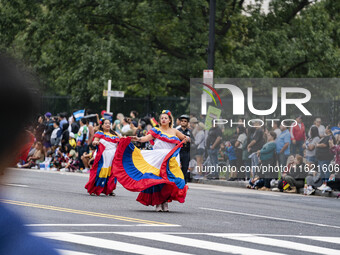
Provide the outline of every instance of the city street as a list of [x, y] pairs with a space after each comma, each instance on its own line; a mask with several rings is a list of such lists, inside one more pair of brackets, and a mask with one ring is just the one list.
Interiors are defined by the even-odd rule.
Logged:
[[89, 196], [84, 188], [88, 178], [88, 174], [55, 172], [35, 170], [9, 169], [1, 179], [1, 202], [24, 217], [33, 234], [45, 238], [64, 254], [182, 254], [300, 254], [339, 254], [340, 246], [340, 223], [338, 219], [340, 210], [340, 199], [249, 190], [245, 189], [197, 184], [190, 183], [186, 202], [182, 204], [175, 202], [169, 204], [170, 212], [156, 213], [152, 207], [146, 207], [135, 201], [138, 193], [129, 192], [118, 184], [115, 197], [99, 196]]

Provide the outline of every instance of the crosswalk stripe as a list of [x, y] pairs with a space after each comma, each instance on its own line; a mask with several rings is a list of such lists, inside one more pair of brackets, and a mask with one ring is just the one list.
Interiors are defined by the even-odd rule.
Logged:
[[60, 253], [58, 254], [65, 255], [94, 255], [96, 254], [80, 252], [67, 250], [59, 249], [56, 250]]
[[334, 243], [340, 245], [340, 237], [327, 237], [321, 236], [323, 237], [319, 236], [295, 236], [301, 238], [310, 239], [318, 241], [326, 242], [330, 243]]
[[283, 221], [296, 223], [303, 224], [311, 225], [315, 226], [333, 228], [340, 229], [340, 226], [330, 225], [318, 223], [309, 222], [291, 219], [282, 218], [269, 216], [262, 215], [258, 215], [253, 213], [247, 213], [231, 211], [218, 209], [208, 208], [200, 207], [199, 209], [211, 211], [213, 211], [225, 213], [239, 215], [246, 216], [250, 216], [251, 218], [255, 218], [255, 217], [259, 218], [272, 219], [270, 220]]
[[[134, 237], [147, 239], [157, 241], [170, 243], [198, 248], [210, 250], [221, 252], [225, 252], [233, 254], [239, 254], [250, 255], [248, 254], [257, 255], [278, 255], [282, 253], [269, 252], [257, 249], [245, 248], [239, 246], [223, 244], [218, 243], [209, 241], [194, 239], [180, 236], [168, 235], [170, 234], [143, 232], [115, 232], [115, 234], [124, 235], [131, 237]], [[180, 234], [182, 233], [177, 233]]]
[[86, 236], [71, 234], [63, 232], [33, 232], [34, 235], [55, 240], [74, 243], [84, 245], [95, 247], [121, 251], [131, 253], [146, 255], [160, 255], [158, 254], [167, 255], [190, 255], [189, 253], [185, 253], [165, 250], [165, 249], [154, 248], [141, 245], [132, 244], [123, 242], [115, 241], [104, 239]]
[[290, 241], [271, 238], [257, 236], [255, 235], [246, 235], [225, 234], [221, 234], [215, 233], [217, 234], [208, 234], [206, 235], [225, 238], [238, 241], [249, 242], [257, 244], [266, 245], [296, 250], [307, 252], [316, 252], [320, 254], [333, 255], [339, 255], [339, 251], [337, 250], [321, 247], [312, 245], [308, 245]]

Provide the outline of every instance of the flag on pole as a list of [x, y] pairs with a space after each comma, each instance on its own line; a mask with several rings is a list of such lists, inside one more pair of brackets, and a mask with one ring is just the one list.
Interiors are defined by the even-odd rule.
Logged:
[[340, 134], [340, 127], [332, 127], [331, 130], [334, 136]]
[[103, 115], [103, 118], [108, 119], [109, 119], [111, 123], [113, 122], [112, 113], [105, 112]]
[[73, 115], [76, 121], [78, 121], [82, 118], [84, 117], [85, 113], [85, 109], [81, 110], [79, 110], [73, 113]]

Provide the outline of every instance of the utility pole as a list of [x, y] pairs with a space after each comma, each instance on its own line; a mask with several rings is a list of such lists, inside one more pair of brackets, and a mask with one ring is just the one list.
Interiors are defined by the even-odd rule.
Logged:
[[208, 69], [212, 70], [214, 69], [215, 53], [215, 22], [216, 4], [216, 0], [210, 0], [209, 9], [209, 35], [208, 54]]

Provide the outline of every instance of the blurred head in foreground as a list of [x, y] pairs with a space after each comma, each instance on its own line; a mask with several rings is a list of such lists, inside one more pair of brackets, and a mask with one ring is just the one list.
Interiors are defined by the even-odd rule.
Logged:
[[[28, 137], [25, 129], [35, 116], [36, 108], [31, 86], [31, 79], [27, 73], [19, 70], [15, 62], [11, 59], [0, 54], [0, 102], [1, 116], [2, 120], [0, 126], [0, 178], [2, 172], [9, 166], [13, 165], [17, 158], [23, 145], [28, 142]], [[17, 254], [36, 255], [45, 254], [54, 255], [58, 253], [48, 245], [45, 240], [41, 239], [29, 234], [30, 230], [24, 225], [23, 221], [6, 207], [6, 203], [1, 198], [1, 193], [0, 196], [0, 254]]]
[[37, 108], [33, 95], [33, 79], [27, 72], [19, 70], [18, 65], [15, 61], [8, 57], [0, 54], [0, 106], [1, 112], [0, 139], [2, 141], [0, 144], [0, 171], [3, 171], [7, 167], [13, 164], [21, 148], [26, 142], [26, 132], [24, 132], [30, 121], [34, 119]]

